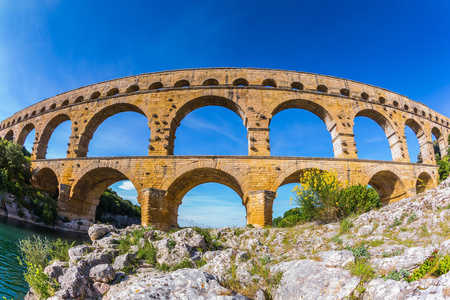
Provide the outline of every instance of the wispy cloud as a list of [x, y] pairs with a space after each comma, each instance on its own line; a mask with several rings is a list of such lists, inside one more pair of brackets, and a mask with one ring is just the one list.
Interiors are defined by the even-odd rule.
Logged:
[[118, 187], [119, 189], [128, 191], [135, 190], [135, 188], [133, 184], [132, 185], [131, 181], [125, 181], [121, 183]]

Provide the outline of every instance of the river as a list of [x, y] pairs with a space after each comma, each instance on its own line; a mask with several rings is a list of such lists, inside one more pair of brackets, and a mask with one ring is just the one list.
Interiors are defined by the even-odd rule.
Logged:
[[76, 241], [80, 242], [88, 240], [88, 236], [84, 235], [64, 232], [35, 225], [0, 216], [0, 299], [23, 299], [29, 289], [23, 275], [25, 267], [20, 265], [18, 259], [21, 255], [17, 244], [19, 240], [35, 235], [52, 240], [59, 238], [71, 242]]

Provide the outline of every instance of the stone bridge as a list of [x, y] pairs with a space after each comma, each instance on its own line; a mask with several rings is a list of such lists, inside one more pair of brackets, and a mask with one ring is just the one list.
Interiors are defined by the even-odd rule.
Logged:
[[[71, 219], [86, 219], [93, 220], [100, 196], [106, 188], [115, 182], [128, 179], [136, 186], [142, 210], [142, 223], [154, 225], [162, 229], [167, 229], [176, 224], [178, 208], [184, 195], [195, 186], [209, 182], [221, 183], [233, 189], [240, 196], [247, 211], [247, 223], [262, 226], [271, 224], [273, 200], [279, 187], [285, 184], [297, 182], [302, 171], [311, 168], [337, 171], [339, 178], [353, 183], [370, 184], [376, 189], [385, 204], [421, 192], [420, 180], [427, 182], [427, 188], [437, 184], [437, 173], [432, 142], [432, 134], [438, 141], [441, 151], [445, 151], [450, 130], [449, 119], [420, 103], [403, 96], [381, 88], [349, 80], [309, 73], [262, 69], [214, 68], [210, 69], [194, 69], [143, 74], [104, 82], [84, 87], [49, 98], [20, 111], [0, 123], [0, 137], [22, 144], [34, 128], [36, 133], [32, 153], [33, 183], [47, 192], [59, 194], [58, 203], [59, 213]], [[211, 105], [222, 106], [238, 114], [247, 130], [248, 156], [173, 156], [176, 131], [182, 119], [195, 109]], [[317, 115], [325, 124], [332, 138], [334, 158], [270, 157], [270, 121], [277, 113], [290, 108], [304, 109]], [[147, 117], [151, 135], [149, 141], [149, 155], [142, 157], [108, 157], [88, 158], [89, 143], [99, 125], [109, 117], [124, 111], [136, 112]], [[389, 142], [393, 161], [359, 160], [353, 132], [354, 117], [363, 116], [374, 120], [384, 131]], [[66, 120], [71, 120], [72, 130], [66, 158], [54, 160], [45, 159], [48, 143], [54, 130]], [[416, 133], [423, 159], [423, 164], [410, 163], [404, 130], [406, 125]]]

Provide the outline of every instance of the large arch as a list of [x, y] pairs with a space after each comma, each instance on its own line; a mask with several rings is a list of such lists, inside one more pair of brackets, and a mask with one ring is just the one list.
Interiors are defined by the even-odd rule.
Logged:
[[388, 119], [388, 118], [381, 113], [375, 110], [371, 109], [363, 109], [356, 114], [353, 119], [360, 117], [366, 117], [374, 121], [382, 128], [385, 133], [386, 137], [388, 140], [391, 151], [392, 159], [395, 160], [402, 160], [406, 159], [402, 150], [397, 133], [394, 126], [392, 124]]
[[169, 141], [168, 154], [173, 156], [174, 149], [175, 135], [177, 130], [180, 125], [181, 121], [191, 112], [195, 110], [203, 107], [212, 106], [216, 106], [223, 107], [229, 109], [238, 115], [243, 121], [244, 126], [246, 127], [247, 120], [244, 109], [235, 102], [227, 98], [222, 97], [218, 96], [203, 96], [191, 100], [187, 102], [178, 109], [175, 114], [170, 124], [171, 128]]
[[54, 131], [58, 126], [64, 122], [68, 121], [72, 121], [68, 115], [64, 114], [61, 114], [56, 116], [48, 122], [41, 134], [40, 137], [38, 145], [36, 151], [36, 159], [45, 159], [48, 146], [48, 143]]
[[399, 200], [407, 196], [407, 191], [404, 184], [400, 179], [394, 172], [387, 170], [382, 170], [377, 172], [372, 176], [367, 184], [371, 186], [376, 190], [380, 197], [380, 200], [384, 206], [385, 205]]
[[443, 134], [442, 133], [441, 128], [440, 130], [437, 126], [433, 127], [431, 132], [434, 137], [435, 137], [438, 143], [441, 157], [445, 156], [446, 152], [446, 142]]
[[[275, 115], [285, 110], [294, 108], [299, 109], [305, 110], [312, 113], [322, 120], [331, 136], [332, 143], [341, 143], [336, 138], [338, 134], [336, 123], [332, 115], [324, 107], [317, 103], [310, 101], [302, 99], [292, 99], [283, 102], [279, 104], [275, 107], [271, 109], [269, 121], [269, 127], [271, 122]], [[333, 150], [335, 158], [340, 155]], [[339, 147], [334, 147], [332, 149], [336, 149]]]
[[35, 127], [33, 123], [29, 123], [24, 127], [23, 128], [18, 137], [17, 142], [19, 145], [23, 146], [29, 134]]
[[59, 192], [59, 182], [56, 174], [52, 169], [48, 168], [44, 168], [37, 170], [32, 179], [32, 185], [37, 188], [53, 196], [58, 196]]
[[416, 194], [419, 194], [433, 187], [434, 187], [435, 184], [433, 180], [431, 175], [426, 172], [422, 172], [418, 177], [416, 181]]
[[[413, 119], [407, 119], [405, 122], [405, 126], [407, 126], [413, 131], [416, 136], [419, 143], [420, 151], [421, 156], [422, 154], [422, 160], [426, 163], [430, 163], [434, 162], [434, 155], [431, 150], [428, 138], [424, 131], [422, 127], [418, 122]], [[409, 147], [408, 150], [409, 152]]]
[[13, 130], [9, 130], [4, 137], [5, 140], [12, 141], [14, 140], [14, 134]]
[[127, 103], [118, 103], [106, 107], [98, 112], [90, 119], [85, 128], [83, 133], [81, 134], [80, 139], [79, 145], [77, 151], [77, 157], [86, 157], [88, 152], [89, 144], [95, 132], [100, 125], [102, 123], [108, 118], [119, 113], [124, 112], [135, 112], [140, 114], [148, 118], [142, 109], [135, 105]]
[[[134, 180], [134, 178], [130, 178], [121, 171], [110, 167], [100, 167], [87, 171], [73, 186], [69, 201], [66, 205], [66, 210], [65, 214], [70, 216], [71, 219], [87, 219], [94, 222], [96, 209], [99, 203], [100, 198], [103, 193], [108, 187], [117, 182], [125, 180], [130, 180], [135, 187], [139, 187]], [[138, 201], [140, 201], [140, 193], [138, 189]]]

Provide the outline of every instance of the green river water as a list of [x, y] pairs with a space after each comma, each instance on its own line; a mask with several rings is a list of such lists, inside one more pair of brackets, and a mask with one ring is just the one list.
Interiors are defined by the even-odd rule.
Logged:
[[33, 237], [33, 235], [38, 235], [42, 238], [46, 237], [51, 240], [59, 238], [70, 242], [77, 241], [81, 242], [88, 239], [87, 235], [74, 234], [55, 230], [7, 218], [0, 216], [0, 299], [23, 299], [28, 290], [28, 286], [24, 279], [23, 274], [25, 268], [19, 264], [18, 256], [20, 257], [19, 250], [17, 244], [19, 240], [29, 237]]

